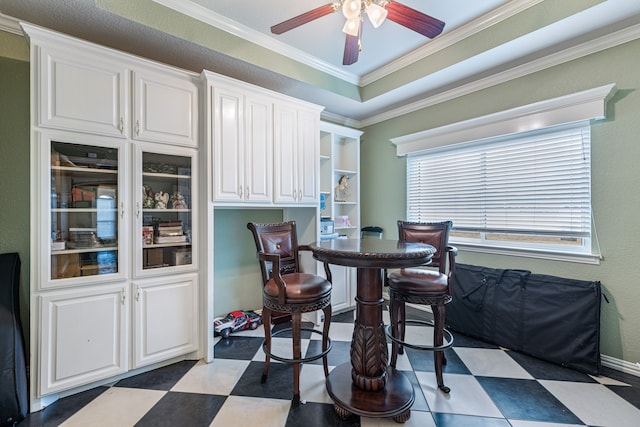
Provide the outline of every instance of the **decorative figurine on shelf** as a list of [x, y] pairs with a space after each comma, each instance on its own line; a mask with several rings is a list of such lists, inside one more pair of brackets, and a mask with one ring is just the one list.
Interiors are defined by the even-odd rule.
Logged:
[[171, 197], [171, 203], [172, 209], [188, 209], [188, 207], [183, 195], [179, 192], [175, 192]]
[[160, 191], [155, 194], [155, 209], [167, 209], [167, 205], [169, 201], [169, 194], [163, 191]]
[[155, 203], [154, 194], [150, 186], [148, 185], [143, 185], [142, 194], [142, 199], [143, 209], [152, 209], [155, 207]]
[[346, 175], [342, 175], [339, 180], [337, 185], [334, 190], [334, 200], [337, 202], [342, 202], [346, 201], [349, 195], [349, 191], [348, 176]]

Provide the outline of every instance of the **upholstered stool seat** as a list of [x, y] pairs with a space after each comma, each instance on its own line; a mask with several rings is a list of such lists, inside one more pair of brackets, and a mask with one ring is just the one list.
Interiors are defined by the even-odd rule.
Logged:
[[[286, 283], [285, 298], [284, 304], [304, 304], [313, 303], [330, 296], [332, 288], [331, 284], [325, 278], [313, 274], [301, 273], [282, 274], [282, 280]], [[263, 290], [264, 298], [273, 300], [277, 305], [280, 294], [278, 286], [275, 280], [269, 279], [265, 285]]]

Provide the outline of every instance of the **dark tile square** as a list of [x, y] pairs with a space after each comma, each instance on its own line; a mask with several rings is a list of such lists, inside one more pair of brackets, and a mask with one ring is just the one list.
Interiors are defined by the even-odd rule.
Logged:
[[513, 419], [555, 423], [581, 424], [580, 420], [556, 398], [539, 383], [534, 380], [499, 378], [489, 377], [475, 377], [479, 382], [496, 405], [507, 419]]
[[615, 393], [633, 405], [640, 410], [640, 388], [635, 386], [607, 386], [607, 388]]
[[510, 427], [511, 425], [506, 419], [492, 418], [475, 416], [441, 413], [432, 413], [437, 427]]
[[183, 375], [195, 365], [198, 361], [182, 361], [176, 363], [118, 381], [114, 387], [121, 387], [136, 388], [168, 391], [181, 379]]
[[231, 336], [229, 338], [220, 340], [214, 347], [214, 357], [217, 359], [251, 360], [256, 354], [261, 347], [263, 342], [263, 338], [257, 337]]
[[169, 392], [150, 409], [136, 425], [136, 427], [163, 427], [186, 426], [206, 426], [210, 425], [212, 421], [226, 400], [226, 396], [210, 395], [191, 393], [183, 393]]
[[[286, 330], [291, 328], [291, 321], [287, 321], [273, 326], [271, 330], [272, 338], [274, 334], [279, 338], [292, 338], [292, 334], [291, 330]], [[300, 326], [304, 329], [301, 332], [301, 339], [309, 339], [312, 333], [311, 330], [314, 329], [314, 324], [311, 322], [302, 322]]]
[[[333, 340], [332, 343], [332, 347], [328, 355], [328, 364], [331, 366], [337, 366], [341, 364], [350, 362], [350, 350], [351, 342], [337, 341]], [[319, 354], [321, 351], [322, 344], [321, 340], [310, 340], [305, 358], [310, 356], [308, 355]], [[322, 358], [308, 363], [315, 364], [322, 364]]]
[[290, 411], [286, 422], [285, 427], [360, 427], [360, 418], [354, 415], [346, 420], [342, 420], [335, 414], [334, 406], [330, 404], [326, 404], [307, 402], [307, 403], [292, 407]]
[[[405, 351], [414, 371], [434, 372], [434, 351], [416, 350], [418, 349], [405, 348]], [[446, 363], [443, 366], [443, 372], [451, 374], [471, 374], [471, 373], [452, 348], [445, 350]]]
[[506, 351], [506, 354], [510, 356], [513, 359], [531, 375], [537, 379], [566, 381], [595, 383], [596, 382], [593, 378], [586, 374], [529, 356], [513, 351]]
[[332, 316], [331, 321], [333, 323], [354, 323], [354, 310], [349, 311], [338, 314]]
[[[254, 362], [249, 364], [231, 392], [230, 395], [290, 400], [293, 396], [293, 365], [282, 363], [271, 361], [267, 381], [263, 384], [261, 380], [264, 366], [264, 362]], [[304, 375], [304, 364], [301, 370], [301, 375]]]
[[455, 331], [450, 330], [454, 338], [454, 342], [453, 346], [456, 347], [484, 348], [495, 349], [499, 348], [499, 346], [479, 340], [475, 338], [464, 335]]
[[640, 377], [606, 367], [602, 367], [601, 371], [601, 375], [624, 383], [640, 389]]

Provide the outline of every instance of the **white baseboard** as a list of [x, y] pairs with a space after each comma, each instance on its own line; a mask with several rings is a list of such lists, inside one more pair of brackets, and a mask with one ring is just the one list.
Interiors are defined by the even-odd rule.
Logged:
[[635, 363], [619, 359], [609, 356], [605, 355], [601, 355], [601, 362], [602, 366], [603, 366], [629, 374], [640, 377], [640, 363]]

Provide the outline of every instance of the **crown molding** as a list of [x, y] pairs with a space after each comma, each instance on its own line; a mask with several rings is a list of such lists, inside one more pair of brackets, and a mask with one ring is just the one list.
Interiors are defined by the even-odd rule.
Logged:
[[277, 53], [288, 57], [317, 70], [341, 79], [347, 82], [355, 85], [359, 84], [360, 78], [356, 75], [345, 71], [296, 48], [274, 39], [264, 34], [221, 15], [207, 8], [197, 4], [189, 0], [152, 0], [156, 3], [227, 32]]
[[15, 34], [20, 36], [24, 35], [21, 28], [18, 20], [14, 18], [4, 15], [0, 13], [0, 31], [2, 31]]
[[360, 128], [368, 126], [404, 115], [481, 90], [555, 66], [635, 40], [640, 38], [640, 23], [608, 35], [576, 45], [561, 51], [530, 62], [449, 90], [380, 114], [358, 122], [356, 127]]

